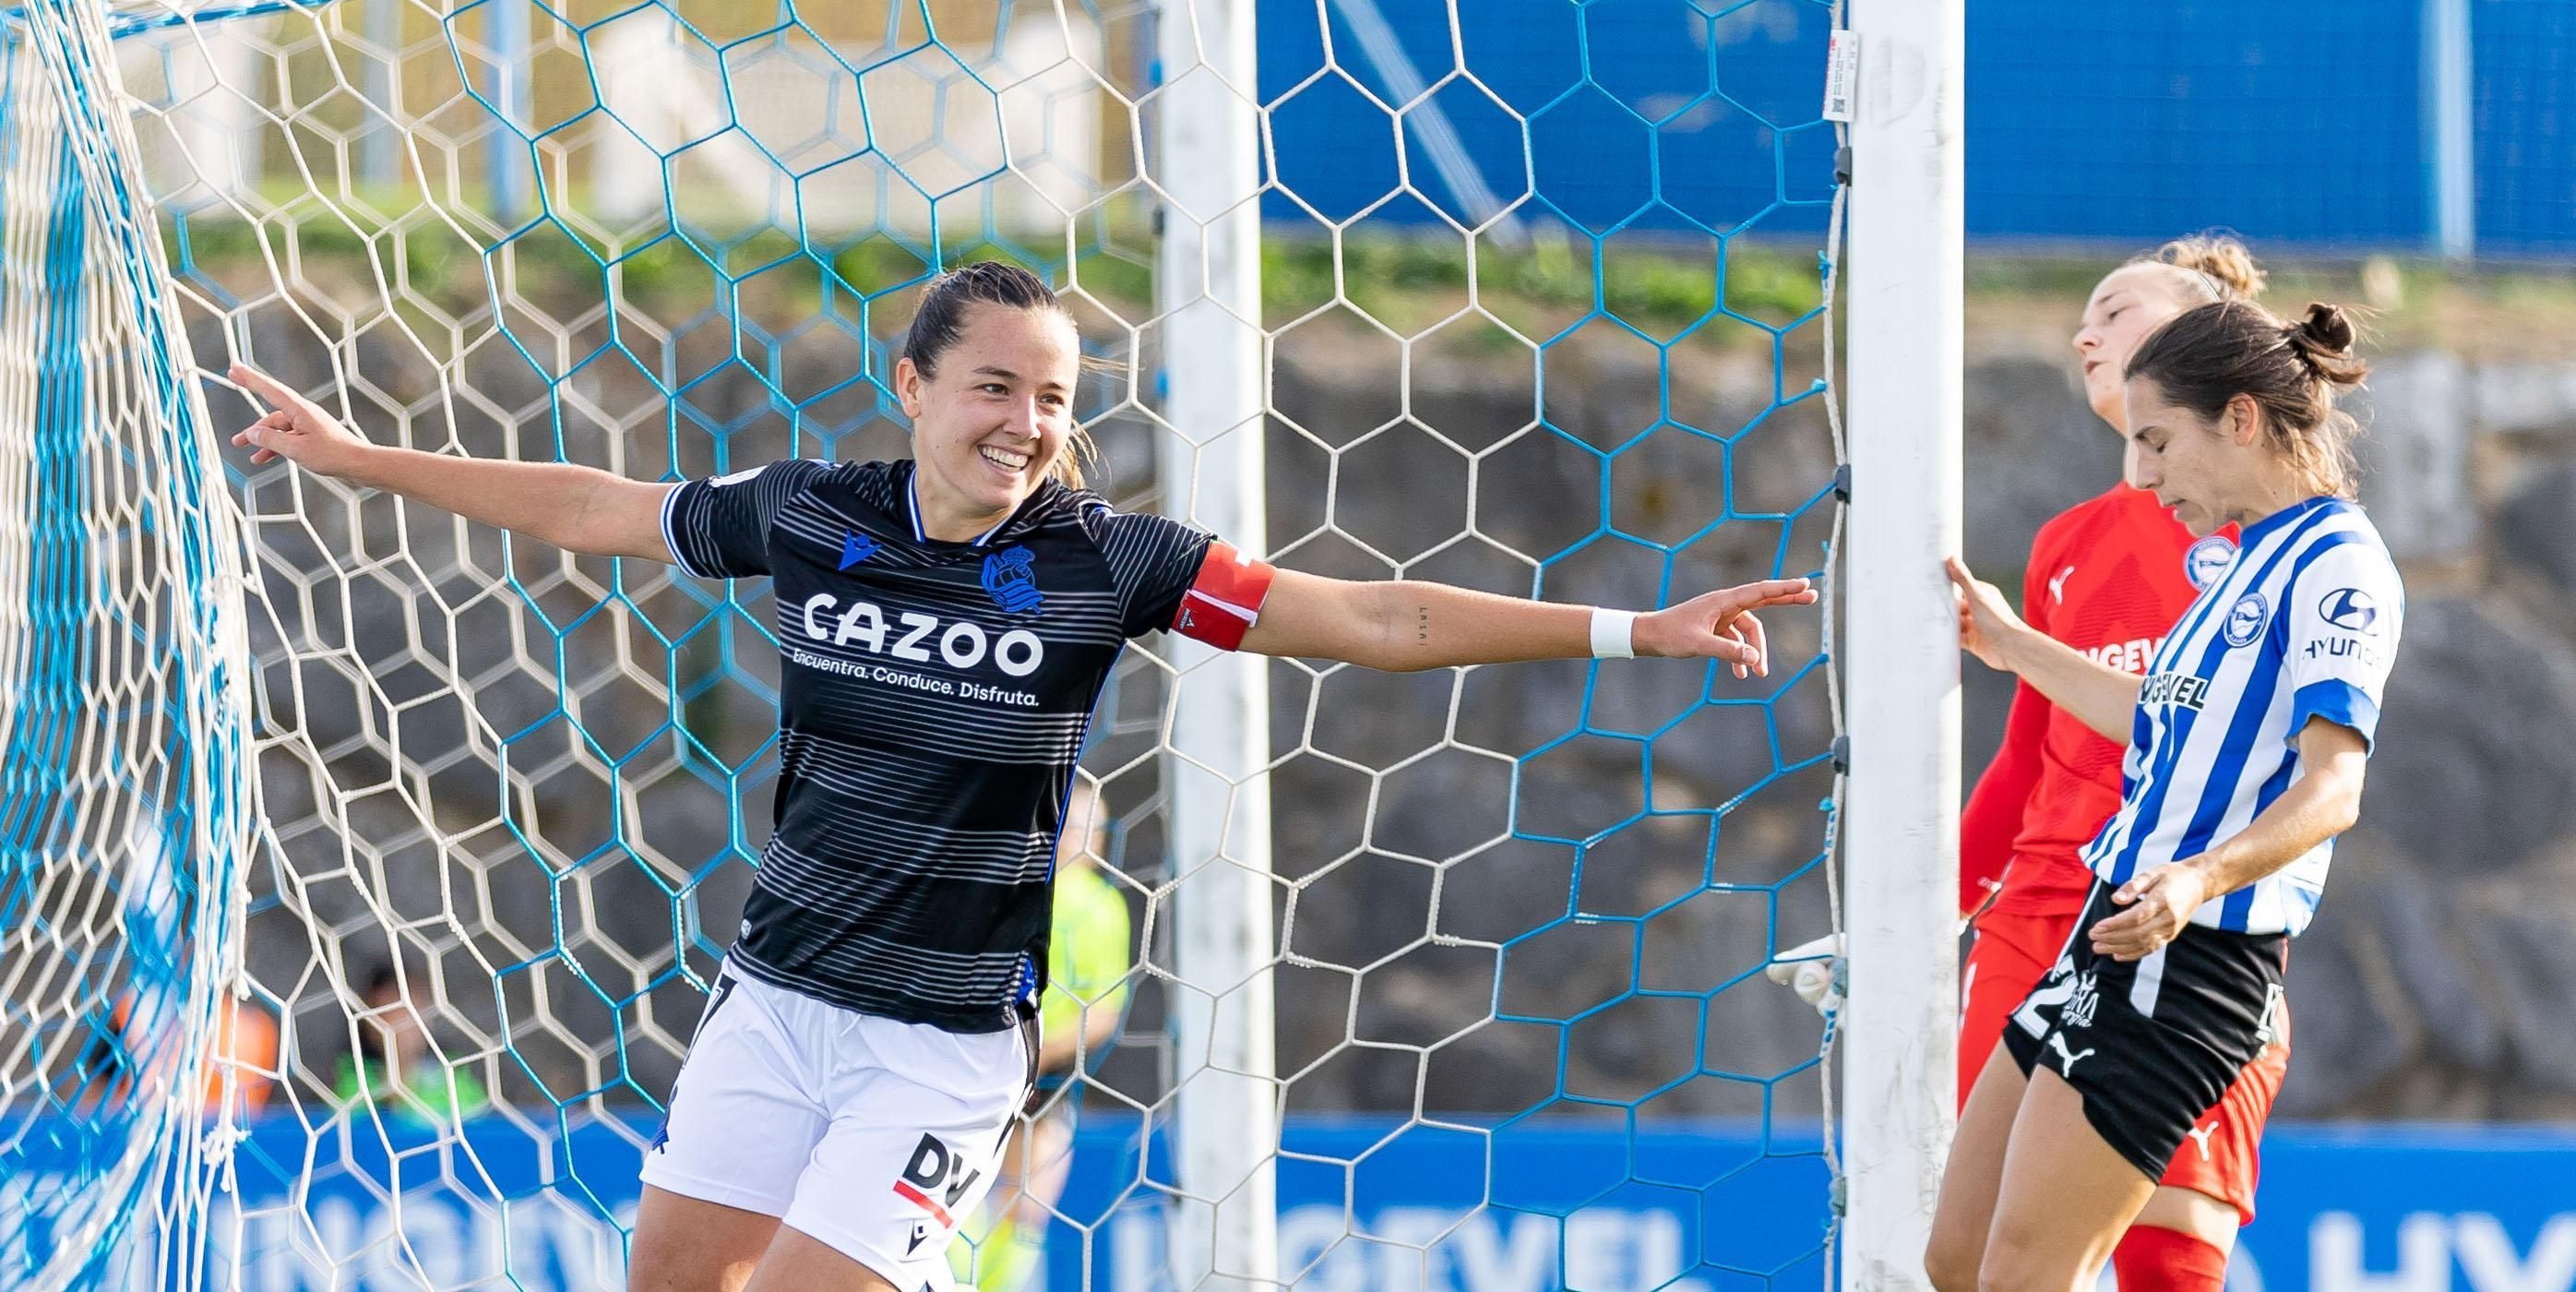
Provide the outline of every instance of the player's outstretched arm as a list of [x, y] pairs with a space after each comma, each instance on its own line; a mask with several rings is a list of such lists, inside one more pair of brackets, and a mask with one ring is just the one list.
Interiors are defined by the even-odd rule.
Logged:
[[[1352, 582], [1281, 569], [1241, 648], [1267, 655], [1338, 660], [1387, 671], [1413, 671], [1438, 667], [1588, 657], [1595, 654], [1593, 607], [1531, 601], [1420, 581]], [[1767, 638], [1756, 611], [1773, 606], [1809, 605], [1818, 599], [1808, 579], [1767, 580], [1715, 591], [1667, 609], [1636, 614], [1632, 622], [1608, 621], [1612, 635], [1625, 626], [1628, 648], [1637, 656], [1715, 659], [1731, 665], [1739, 676], [1768, 675]]]
[[2311, 718], [2298, 737], [2300, 776], [2240, 832], [2200, 855], [2147, 871], [2113, 892], [2114, 903], [2128, 908], [2093, 925], [2088, 935], [2096, 951], [2124, 961], [2141, 959], [2177, 936], [2200, 904], [2231, 894], [2277, 872], [2357, 822], [2369, 749], [2359, 732], [2321, 716]]
[[635, 481], [593, 468], [566, 463], [524, 463], [438, 454], [368, 443], [307, 398], [253, 368], [237, 364], [229, 369], [229, 379], [267, 403], [272, 410], [232, 437], [234, 445], [252, 448], [254, 466], [283, 457], [308, 471], [380, 489], [579, 553], [670, 561], [673, 557], [659, 526], [662, 503], [673, 485]]
[[1945, 559], [1946, 570], [1957, 591], [1960, 645], [1990, 667], [2015, 674], [2107, 739], [2125, 745], [2130, 741], [2142, 678], [2093, 660], [2022, 621], [1996, 586], [1976, 579], [1956, 556]]

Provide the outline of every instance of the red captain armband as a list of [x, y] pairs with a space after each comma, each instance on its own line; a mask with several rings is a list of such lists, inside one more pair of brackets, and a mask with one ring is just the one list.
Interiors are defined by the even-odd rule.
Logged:
[[1181, 601], [1170, 627], [1175, 632], [1223, 650], [1238, 650], [1246, 634], [1256, 622], [1277, 570], [1267, 562], [1249, 559], [1221, 540], [1210, 544], [1197, 575]]

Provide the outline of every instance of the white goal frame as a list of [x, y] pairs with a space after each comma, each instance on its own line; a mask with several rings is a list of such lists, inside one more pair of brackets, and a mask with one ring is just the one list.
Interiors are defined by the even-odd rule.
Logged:
[[1844, 1204], [1841, 1285], [1845, 1292], [1929, 1292], [1922, 1259], [1954, 1124], [1958, 961], [1955, 927], [1961, 716], [1954, 600], [1938, 559], [1961, 550], [1962, 474], [1965, 0], [1853, 0], [1851, 27], [1860, 48], [1850, 145], [1847, 381], [1851, 502], [1844, 605], [1868, 609], [1851, 617], [1843, 661], [1850, 775], [1844, 832], [1848, 988], [1841, 1018]]

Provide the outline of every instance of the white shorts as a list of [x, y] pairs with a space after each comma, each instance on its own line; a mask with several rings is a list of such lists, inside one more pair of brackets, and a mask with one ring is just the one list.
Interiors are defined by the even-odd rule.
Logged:
[[950, 1289], [947, 1245], [990, 1188], [1011, 1125], [1027, 1094], [1034, 1057], [1026, 1029], [965, 1035], [861, 1014], [761, 982], [729, 965], [721, 975], [674, 1087], [662, 1131], [645, 1155], [641, 1182], [676, 1194], [768, 1215], [852, 1258], [905, 1291]]

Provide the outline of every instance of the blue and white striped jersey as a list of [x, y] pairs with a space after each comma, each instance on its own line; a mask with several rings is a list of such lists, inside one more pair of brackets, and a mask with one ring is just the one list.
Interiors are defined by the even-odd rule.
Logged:
[[[2108, 884], [2121, 885], [2142, 871], [2193, 857], [2243, 830], [2300, 774], [2296, 737], [2312, 717], [2322, 716], [2374, 741], [2383, 688], [2398, 647], [2404, 613], [2402, 581], [2379, 535], [2358, 506], [2339, 499], [2314, 497], [2247, 528], [2233, 562], [2192, 604], [2151, 662], [2141, 692], [2123, 772], [2123, 804], [2084, 852], [2085, 865]], [[2248, 933], [2300, 932], [2314, 913], [2330, 865], [2331, 840], [2254, 885], [2204, 904], [2191, 918], [2194, 924]]]

